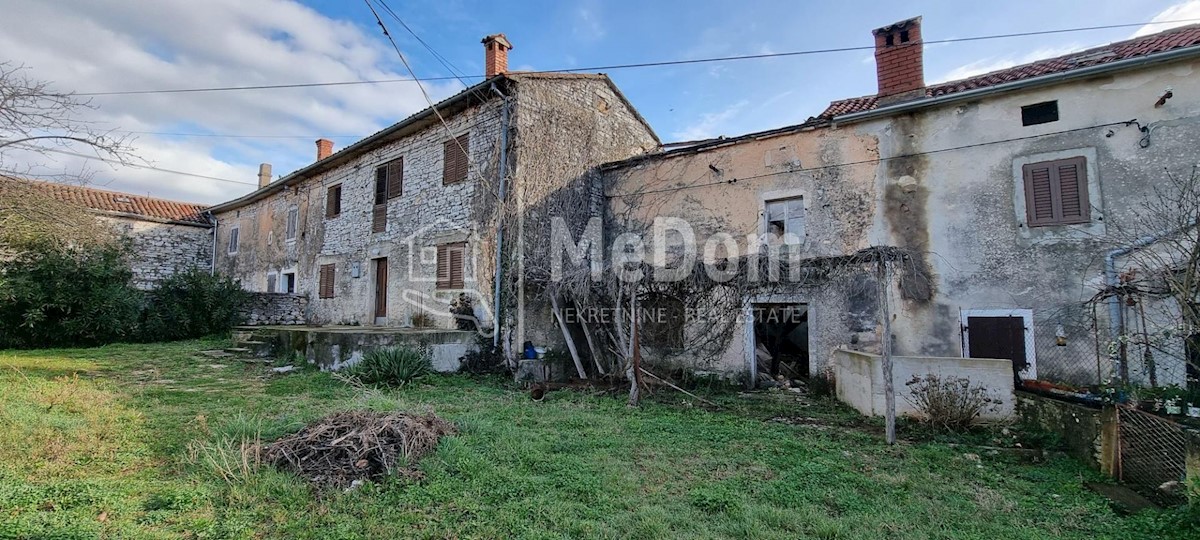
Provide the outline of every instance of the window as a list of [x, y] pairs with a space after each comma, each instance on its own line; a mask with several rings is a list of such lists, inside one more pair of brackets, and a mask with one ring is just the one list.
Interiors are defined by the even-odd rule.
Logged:
[[1028, 164], [1023, 166], [1023, 175], [1028, 226], [1033, 227], [1087, 223], [1090, 221], [1090, 205], [1088, 191], [1086, 157], [1075, 157], [1066, 159]]
[[281, 291], [285, 293], [294, 294], [296, 282], [294, 272], [291, 272], [282, 274]]
[[235, 254], [238, 252], [239, 236], [239, 226], [233, 226], [230, 231], [230, 235], [228, 247], [228, 254]]
[[805, 235], [804, 210], [803, 196], [793, 198], [773, 200], [765, 202], [766, 223], [767, 227], [765, 232], [783, 238], [785, 243], [793, 244], [802, 242]]
[[444, 142], [444, 159], [443, 182], [445, 186], [467, 180], [469, 166], [468, 161], [470, 146], [469, 134], [464, 134], [456, 138]]
[[276, 274], [272, 272], [267, 275], [267, 283], [266, 292], [271, 293], [276, 292], [276, 284], [277, 278]]
[[335, 264], [324, 264], [319, 267], [319, 289], [318, 294], [319, 298], [333, 298], [335, 294], [334, 286], [335, 282]]
[[402, 194], [403, 172], [403, 158], [399, 158], [377, 167], [376, 176], [374, 206], [372, 210], [372, 233], [381, 233], [386, 231], [387, 221], [387, 201]]
[[339, 216], [341, 212], [341, 203], [342, 185], [340, 184], [329, 187], [327, 191], [326, 210], [326, 218], [334, 218]]
[[288, 241], [294, 241], [297, 233], [298, 217], [298, 208], [293, 207], [288, 210], [285, 229], [285, 239]]
[[375, 204], [385, 204], [388, 200], [401, 196], [403, 191], [403, 158], [397, 158], [376, 168], [376, 191]]
[[1059, 115], [1057, 101], [1049, 101], [1021, 107], [1022, 123], [1023, 126], [1028, 126], [1054, 122], [1059, 120]]
[[466, 248], [466, 242], [457, 242], [437, 246], [437, 280], [436, 289], [464, 289], [464, 263]]

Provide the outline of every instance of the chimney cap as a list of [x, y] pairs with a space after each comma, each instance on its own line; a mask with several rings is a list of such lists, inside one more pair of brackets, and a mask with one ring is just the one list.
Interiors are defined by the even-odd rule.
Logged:
[[489, 35], [482, 39], [480, 43], [487, 44], [490, 42], [496, 42], [500, 44], [510, 50], [514, 48], [511, 43], [503, 33], [498, 33], [496, 34]]
[[912, 18], [911, 18], [878, 28], [872, 31], [873, 35], [879, 35], [889, 33], [893, 31], [906, 29], [912, 26], [920, 26], [922, 18], [922, 16], [917, 16]]

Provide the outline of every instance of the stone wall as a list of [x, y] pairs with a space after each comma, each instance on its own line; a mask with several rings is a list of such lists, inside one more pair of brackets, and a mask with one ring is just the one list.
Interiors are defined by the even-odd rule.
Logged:
[[1095, 469], [1107, 472], [1111, 470], [1111, 451], [1106, 453], [1102, 435], [1106, 416], [1111, 423], [1112, 413], [1104, 414], [1102, 410], [1024, 392], [1017, 392], [1017, 410], [1022, 422], [1060, 436], [1067, 453]]
[[309, 302], [307, 296], [299, 294], [275, 293], [266, 293], [258, 292], [250, 294], [250, 299], [241, 313], [243, 324], [254, 326], [271, 325], [301, 325], [306, 323], [306, 310]]
[[207, 227], [150, 221], [119, 217], [106, 216], [99, 218], [111, 224], [129, 239], [132, 245], [130, 264], [134, 277], [134, 286], [143, 289], [151, 289], [160, 281], [182, 271], [194, 268], [210, 270], [212, 258], [212, 231]]

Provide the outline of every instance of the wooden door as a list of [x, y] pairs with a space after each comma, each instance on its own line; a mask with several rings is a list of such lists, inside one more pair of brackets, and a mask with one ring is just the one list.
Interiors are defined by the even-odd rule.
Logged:
[[387, 258], [375, 259], [375, 286], [374, 305], [375, 303], [374, 315], [376, 319], [376, 324], [381, 324], [380, 319], [386, 318], [387, 314]]
[[1020, 381], [1019, 372], [1028, 368], [1026, 353], [1024, 318], [1009, 316], [989, 317], [980, 317], [968, 316], [967, 323], [968, 348], [970, 357], [979, 358], [1010, 359], [1013, 363], [1014, 379], [1019, 387]]

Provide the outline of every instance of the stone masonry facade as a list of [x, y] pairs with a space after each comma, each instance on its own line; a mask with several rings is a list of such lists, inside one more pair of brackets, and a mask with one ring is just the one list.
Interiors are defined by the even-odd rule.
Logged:
[[211, 270], [212, 258], [212, 229], [203, 226], [169, 223], [122, 217], [103, 216], [98, 218], [111, 224], [131, 242], [130, 264], [135, 286], [141, 289], [151, 289], [159, 282], [176, 274], [191, 269]]

